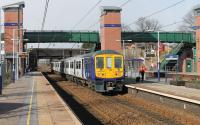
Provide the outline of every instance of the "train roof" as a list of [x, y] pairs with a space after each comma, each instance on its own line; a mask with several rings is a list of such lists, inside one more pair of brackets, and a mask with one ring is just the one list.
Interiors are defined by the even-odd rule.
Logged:
[[121, 54], [113, 50], [99, 50], [101, 51], [97, 51], [94, 53], [99, 54]]
[[64, 59], [61, 60], [64, 61], [70, 60], [76, 58], [81, 58], [94, 57], [95, 55], [104, 54], [120, 54], [121, 56], [121, 54], [113, 50], [102, 50], [98, 51], [86, 54], [74, 56], [75, 57], [71, 57]]
[[94, 52], [82, 55], [80, 56], [83, 57], [89, 57], [87, 56], [91, 57], [94, 57], [95, 55], [104, 54], [121, 54], [113, 50], [100, 50], [95, 52]]

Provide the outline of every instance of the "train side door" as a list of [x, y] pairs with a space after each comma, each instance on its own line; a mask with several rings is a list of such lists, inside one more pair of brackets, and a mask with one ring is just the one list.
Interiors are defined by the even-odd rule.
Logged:
[[90, 78], [90, 70], [89, 66], [90, 64], [90, 58], [85, 58], [84, 61], [85, 72], [85, 76], [86, 78]]
[[84, 59], [82, 59], [81, 62], [81, 75], [82, 73], [81, 77], [84, 78]]
[[74, 73], [73, 73], [75, 76], [76, 66], [76, 61], [74, 59], [73, 69], [74, 67]]
[[113, 72], [114, 66], [114, 65], [113, 61], [114, 63], [113, 58], [112, 56], [107, 56], [105, 60], [106, 60], [106, 78], [112, 78], [113, 76], [114, 70]]

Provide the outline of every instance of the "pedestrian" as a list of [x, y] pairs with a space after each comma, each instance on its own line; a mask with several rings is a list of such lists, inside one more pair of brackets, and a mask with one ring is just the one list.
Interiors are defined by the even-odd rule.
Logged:
[[140, 69], [141, 79], [143, 83], [144, 81], [144, 76], [147, 69], [146, 68], [143, 64]]

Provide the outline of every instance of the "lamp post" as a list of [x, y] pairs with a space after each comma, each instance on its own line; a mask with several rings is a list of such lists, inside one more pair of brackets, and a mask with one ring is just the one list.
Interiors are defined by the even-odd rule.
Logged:
[[157, 53], [157, 64], [158, 62], [157, 67], [157, 74], [158, 82], [160, 82], [160, 57], [159, 59], [160, 55], [159, 51], [160, 47], [160, 33], [161, 32], [157, 31], [157, 37], [158, 41], [157, 46], [158, 46]]
[[[157, 31], [157, 78], [159, 83], [160, 81], [160, 57], [159, 59], [160, 55], [159, 51], [160, 47], [160, 31]], [[148, 32], [155, 32], [152, 30], [148, 30]]]
[[[3, 84], [2, 79], [2, 69], [1, 71], [2, 67], [2, 64], [1, 63], [3, 62], [0, 62], [0, 95], [2, 95], [2, 88]], [[0, 43], [1, 41], [1, 6], [0, 8]], [[2, 46], [1, 48], [2, 44], [0, 44], [0, 52], [2, 48]], [[0, 55], [0, 61], [1, 61], [2, 55]]]
[[[20, 49], [21, 45], [20, 47], [20, 42], [22, 39], [21, 38], [17, 38], [16, 40], [15, 35], [15, 31], [18, 30], [26, 30], [22, 28], [18, 28], [20, 29], [13, 29], [13, 40], [12, 38], [13, 44], [13, 65], [12, 69], [13, 77], [13, 81], [14, 83], [17, 78], [18, 80], [19, 74], [19, 63], [20, 65], [19, 61], [19, 57]], [[18, 41], [18, 49], [16, 55], [15, 52], [15, 41]], [[17, 58], [16, 63], [16, 69], [15, 66], [15, 54], [16, 56], [16, 60]]]
[[14, 46], [15, 42], [15, 30], [13, 28], [13, 39], [11, 39], [13, 42], [13, 55], [12, 68], [12, 78], [14, 84], [15, 81], [15, 47], [14, 49], [15, 45]]

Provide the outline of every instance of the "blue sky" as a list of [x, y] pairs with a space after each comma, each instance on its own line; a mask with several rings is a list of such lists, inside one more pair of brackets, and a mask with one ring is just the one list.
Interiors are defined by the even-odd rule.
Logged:
[[[53, 30], [73, 30], [72, 28], [90, 8], [96, 4], [98, 0], [50, 0], [46, 21], [44, 29]], [[130, 2], [123, 7], [122, 14], [122, 22], [125, 24], [129, 24], [135, 21], [140, 17], [146, 16], [150, 14], [173, 4], [181, 0], [130, 0]], [[46, 0], [25, 0], [26, 6], [24, 10], [24, 28], [32, 30], [37, 30], [41, 29], [42, 20], [43, 16], [44, 8]], [[181, 21], [185, 14], [191, 10], [194, 5], [200, 4], [200, 0], [186, 0], [178, 5], [154, 16], [150, 17], [158, 20], [162, 25], [166, 25], [174, 22]], [[76, 28], [76, 30], [88, 30], [88, 29], [88, 27], [98, 21], [100, 14], [100, 6], [119, 6], [128, 0], [102, 0], [102, 2], [90, 13], [88, 17], [83, 20]], [[0, 0], [0, 6], [20, 1], [18, 0]], [[177, 31], [177, 25], [165, 28], [164, 30], [169, 31]], [[89, 30], [95, 30], [99, 30], [99, 25], [96, 25]], [[130, 26], [134, 29], [134, 24]]]

